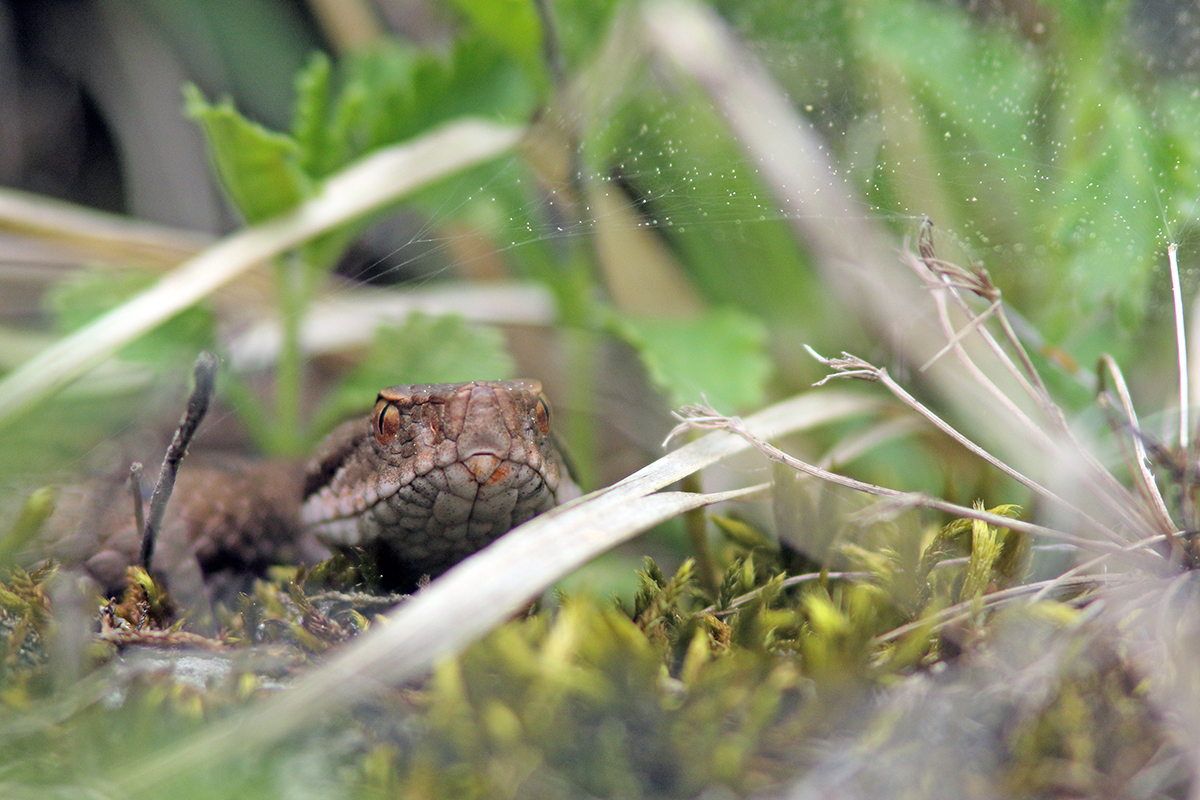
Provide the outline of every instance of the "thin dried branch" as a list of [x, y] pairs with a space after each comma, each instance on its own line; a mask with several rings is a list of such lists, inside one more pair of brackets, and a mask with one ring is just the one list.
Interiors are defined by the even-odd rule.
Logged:
[[[807, 348], [812, 355], [835, 372], [814, 385], [821, 386], [827, 381], [839, 377], [856, 377], [881, 382], [900, 400], [968, 450], [1007, 475], [1041, 496], [1054, 502], [1078, 515], [1114, 542], [1123, 544], [1126, 540], [1106, 525], [1092, 517], [1051, 490], [1020, 472], [975, 443], [913, 397], [891, 378], [886, 369], [877, 367], [862, 359], [844, 352], [842, 358], [827, 359], [819, 355], [811, 348]], [[1047, 438], [1045, 450], [1053, 451], [1053, 444]]]
[[[979, 332], [990, 348], [1024, 389], [1045, 411], [1065, 425], [1063, 420], [1023, 345], [1013, 330], [1004, 311], [1001, 290], [993, 284], [987, 270], [978, 265], [969, 270], [935, 257], [932, 236], [932, 222], [926, 218], [922, 224], [918, 239], [919, 260], [913, 257], [905, 242], [901, 259], [930, 286], [950, 290], [949, 293], [968, 317], [974, 316], [969, 304], [954, 290], [960, 289], [970, 291], [987, 300], [990, 306], [977, 318], [984, 320], [993, 313], [1000, 322], [1007, 339], [1021, 361], [1022, 369], [1013, 364], [1007, 352], [985, 327]], [[952, 345], [958, 337], [951, 336]], [[935, 298], [942, 292], [934, 292]]]
[[[1130, 494], [1077, 438], [1068, 425], [1061, 409], [1054, 403], [1001, 304], [994, 310], [1012, 350], [1017, 353], [1023, 369], [1018, 369], [985, 326], [977, 326], [979, 334], [1013, 376], [1040, 407], [1054, 427], [1057, 437], [1071, 448], [1071, 453], [1086, 469], [1083, 474], [1095, 498], [1106, 506], [1109, 512], [1135, 530], [1155, 523], [1154, 514], [1137, 505]], [[960, 346], [939, 298], [948, 293], [969, 318], [973, 312], [957, 290], [964, 287], [995, 304], [1001, 296], [985, 270], [979, 267], [969, 271], [935, 258], [932, 240], [932, 224], [925, 221], [918, 244], [921, 255], [920, 260], [905, 246], [900, 259], [925, 280], [926, 284], [939, 289], [933, 293], [944, 327], [960, 359], [980, 384], [1039, 440], [1050, 445], [1049, 453], [1061, 452], [1061, 447], [1039, 426], [1034, 424], [978, 367]]]
[[[977, 331], [1021, 386], [1044, 409], [1052, 404], [1031, 384], [1014, 364], [983, 324], [989, 315], [1001, 309], [998, 295], [982, 314], [974, 315], [968, 304], [955, 291], [964, 284], [955, 276], [966, 272], [956, 265], [932, 259], [918, 260], [906, 247], [901, 254], [901, 260], [916, 272], [925, 281], [937, 309], [939, 320], [949, 342], [920, 368], [923, 372], [946, 352], [952, 350], [977, 383], [985, 389], [1002, 407], [1030, 433], [1046, 444], [1049, 440], [1042, 426], [1036, 423], [1003, 391], [983, 372], [962, 346], [962, 341], [969, 333]], [[946, 299], [948, 294], [954, 298], [969, 320], [968, 324], [956, 332], [950, 317]], [[948, 274], [944, 271], [951, 266], [955, 272]], [[973, 287], [976, 292], [987, 291], [981, 287]]]
[[158, 531], [165, 513], [167, 503], [173, 491], [178, 468], [183, 459], [199, 425], [205, 416], [215, 388], [215, 376], [218, 362], [216, 356], [206, 351], [200, 354], [194, 365], [194, 387], [189, 398], [185, 412], [165, 455], [150, 503], [150, 512], [143, 530], [139, 564], [149, 572]]
[[1171, 534], [1179, 530], [1172, 519], [1149, 465], [1148, 455], [1142, 438], [1139, 434], [1140, 428], [1136, 411], [1121, 370], [1111, 356], [1104, 354], [1100, 360], [1098, 401], [1103, 408], [1111, 405], [1106, 388], [1105, 374], [1109, 376], [1117, 393], [1126, 422], [1134, 432], [1132, 437], [1117, 436], [1123, 449], [1127, 441], [1133, 447], [1133, 457], [1126, 456], [1126, 462], [1146, 504], [1151, 510], [1158, 531], [1163, 534]]
[[960, 517], [981, 520], [994, 526], [1077, 546], [1084, 549], [1112, 552], [1124, 552], [1124, 547], [1071, 534], [1039, 525], [952, 503], [921, 493], [905, 492], [861, 481], [822, 469], [787, 454], [752, 433], [739, 418], [725, 416], [708, 407], [690, 406], [676, 414], [683, 422], [676, 430], [687, 427], [723, 430], [740, 436], [769, 458], [796, 470], [837, 485], [890, 500], [902, 508], [927, 508]]
[[[950, 338], [947, 344], [920, 366], [919, 372], [925, 372], [951, 350], [956, 350], [962, 352], [961, 343], [972, 333], [979, 329], [1000, 307], [1000, 300], [995, 301], [981, 312], [969, 319], [968, 323], [956, 331], [951, 323], [945, 301], [940, 292], [934, 295], [943, 327]], [[1022, 412], [1018, 412], [1020, 416], [1025, 416]]]
[[[1120, 518], [1132, 526], [1147, 521], [1131, 511], [1135, 506], [1121, 502], [1111, 502], [1110, 498], [1126, 496], [1125, 490], [1077, 439], [1067, 424], [1061, 409], [1054, 403], [1020, 338], [1016, 333], [1003, 306], [999, 305], [1000, 293], [982, 267], [970, 272], [933, 258], [931, 231], [932, 225], [923, 225], [919, 246], [922, 256], [921, 262], [906, 248], [901, 259], [929, 283], [936, 282], [925, 273], [941, 276], [939, 285], [951, 289], [933, 293], [936, 300], [948, 292], [968, 316], [973, 312], [955, 289], [966, 288], [985, 298], [992, 304], [984, 314], [994, 312], [1011, 347], [1021, 361], [1022, 369], [1013, 364], [1006, 351], [985, 327], [978, 326], [979, 332], [989, 347], [1047, 416], [1061, 440], [1071, 445], [1074, 453], [1088, 469], [1087, 478], [1094, 487], [1095, 494]], [[1002, 392], [982, 373], [961, 347], [955, 346], [960, 358], [980, 384], [1036, 436], [1044, 441], [1050, 441], [1041, 427], [1036, 425]], [[938, 302], [939, 313], [954, 346], [962, 338], [954, 336], [942, 302]]]
[[230, 646], [223, 641], [187, 631], [177, 630], [144, 629], [140, 630], [103, 627], [96, 635], [98, 639], [121, 648], [128, 647], [175, 648], [197, 648], [215, 652], [229, 651]]
[[135, 526], [135, 530], [143, 532], [143, 537], [146, 529], [144, 514], [144, 502], [142, 492], [142, 484], [143, 464], [139, 461], [133, 461], [130, 466], [129, 483]]
[[[1037, 595], [1048, 588], [1052, 593], [1100, 588], [1116, 584], [1131, 582], [1138, 579], [1130, 575], [1106, 574], [1079, 576], [1066, 580], [1055, 579], [1030, 583], [986, 594], [982, 599], [984, 609], [991, 609], [1030, 595]], [[930, 617], [905, 624], [875, 638], [873, 642], [878, 645], [893, 641], [913, 632], [927, 628], [933, 631], [969, 619], [980, 611], [978, 600], [972, 599], [948, 607]]]
[[[1102, 566], [1113, 557], [1114, 553], [1107, 553], [1081, 563], [1052, 579], [1045, 581], [1045, 586], [1030, 601], [1035, 602], [1058, 590], [1058, 582], [1071, 580], [1078, 576]], [[1130, 553], [1144, 549], [1163, 542], [1171, 542], [1173, 537], [1161, 534], [1157, 534], [1127, 545], [1123, 551]]]

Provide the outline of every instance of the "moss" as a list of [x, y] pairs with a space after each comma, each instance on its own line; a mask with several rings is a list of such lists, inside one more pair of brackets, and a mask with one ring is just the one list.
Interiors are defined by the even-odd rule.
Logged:
[[[1140, 693], [1134, 670], [1117, 654], [1081, 632], [1080, 614], [1059, 603], [1006, 612], [1011, 620], [1032, 612], [1037, 635], [1006, 634], [1021, 625], [998, 625], [986, 599], [1020, 570], [1023, 543], [1004, 531], [957, 520], [929, 537], [929, 545], [914, 557], [893, 549], [842, 547], [841, 557], [856, 571], [790, 574], [788, 556], [747, 525], [721, 525], [733, 530], [715, 592], [705, 591], [690, 560], [669, 576], [647, 558], [631, 606], [584, 596], [558, 595], [557, 604], [509, 621], [416, 684], [398, 688], [294, 738], [276, 751], [248, 755], [211, 794], [232, 797], [264, 783], [264, 770], [293, 782], [329, 781], [362, 797], [466, 798], [697, 797], [718, 787], [737, 796], [768, 792], [825, 775], [830, 749], [872, 766], [846, 772], [901, 795], [930, 790], [932, 764], [971, 763], [945, 786], [1017, 796], [1120, 793], [1166, 744], [1160, 720]], [[1, 772], [33, 786], [52, 780], [79, 780], [102, 764], [192, 733], [254, 699], [370, 627], [376, 614], [398, 599], [360, 591], [361, 577], [330, 563], [312, 571], [281, 571], [233, 609], [219, 612], [223, 634], [207, 638], [171, 617], [169, 597], [145, 573], [134, 573], [124, 600], [103, 606], [96, 636], [105, 668], [89, 676], [104, 702], [82, 701], [56, 724], [5, 737]], [[13, 569], [0, 591], [0, 631], [5, 635], [4, 697], [9, 708], [36, 716], [70, 695], [43, 678], [63, 670], [44, 643], [54, 628], [46, 568], [29, 573]], [[1053, 652], [1055, 668], [1031, 695], [1015, 689], [1044, 654]], [[1000, 649], [1031, 654], [1023, 663], [987, 666], [998, 635], [1022, 643]], [[923, 686], [950, 693], [940, 712], [906, 699]], [[966, 742], [987, 755], [964, 761], [951, 755]], [[943, 612], [955, 602], [968, 609], [964, 624]], [[306, 778], [287, 766], [298, 761], [314, 772]], [[926, 741], [912, 731], [941, 730]]]

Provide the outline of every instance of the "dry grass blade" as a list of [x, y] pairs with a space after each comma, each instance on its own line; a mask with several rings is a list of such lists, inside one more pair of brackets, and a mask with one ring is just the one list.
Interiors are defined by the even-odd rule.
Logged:
[[[998, 291], [983, 268], [964, 269], [960, 266], [935, 258], [929, 221], [922, 228], [918, 243], [919, 257], [905, 245], [900, 257], [930, 288], [949, 344], [927, 363], [926, 368], [948, 348], [953, 350], [972, 378], [1039, 443], [1038, 452], [1049, 458], [1071, 457], [1079, 461], [1084, 475], [1093, 488], [1090, 499], [1103, 505], [1112, 518], [1135, 530], [1159, 522], [1157, 508], [1146, 510], [1075, 437], [1060, 408], [1054, 403], [1007, 315]], [[1034, 422], [975, 362], [961, 344], [967, 332], [976, 332], [1025, 393], [1036, 402], [1052, 427], [1048, 430]], [[1008, 344], [1019, 357], [1021, 368], [1014, 364], [1000, 343], [982, 323], [990, 314], [999, 320]], [[947, 311], [946, 295], [952, 297], [970, 322], [955, 333]], [[1062, 499], [1045, 488], [1036, 488], [1017, 476], [1016, 470], [986, 456], [981, 456], [1030, 488], [1061, 503]], [[959, 291], [970, 291], [989, 301], [989, 307], [976, 317]], [[1075, 502], [1074, 508], [1090, 525], [1109, 534], [1115, 542], [1124, 539], [1112, 532], [1112, 525], [1102, 525], [1094, 516], [1080, 512], [1081, 503]], [[937, 426], [942, 424], [927, 415]]]
[[[1164, 534], [1172, 534], [1179, 529], [1171, 517], [1153, 474], [1150, 470], [1146, 448], [1138, 432], [1140, 428], [1136, 411], [1122, 372], [1112, 357], [1106, 354], [1101, 357], [1101, 364], [1104, 368], [1100, 373], [1098, 400], [1102, 407], [1107, 401], [1105, 374], [1112, 381], [1125, 416], [1134, 433], [1129, 439], [1133, 449], [1133, 456], [1126, 459], [1145, 502], [1152, 510], [1158, 530]], [[1119, 437], [1124, 447], [1125, 437]]]
[[1178, 364], [1179, 406], [1179, 445], [1181, 450], [1187, 450], [1190, 440], [1189, 423], [1188, 362], [1185, 327], [1182, 304], [1181, 284], [1177, 259], [1178, 244], [1171, 242], [1168, 246], [1168, 257], [1171, 280]]
[[[367, 698], [382, 688], [421, 674], [441, 658], [456, 652], [516, 612], [560, 578], [587, 561], [657, 523], [691, 509], [757, 492], [759, 487], [714, 494], [659, 492], [662, 488], [749, 446], [739, 438], [717, 432], [684, 446], [616, 484], [559, 507], [528, 522], [441, 577], [390, 614], [388, 624], [379, 625], [287, 691], [270, 698], [226, 722], [216, 724], [183, 745], [115, 773], [113, 780], [129, 791], [144, 791], [169, 777], [272, 744], [306, 724]], [[774, 437], [872, 411], [878, 404], [870, 399], [847, 394], [807, 394], [768, 408], [744, 423], [758, 435]]]
[[[368, 346], [381, 324], [401, 324], [414, 311], [432, 316], [452, 314], [473, 322], [489, 324], [551, 325], [556, 313], [553, 299], [545, 287], [537, 283], [488, 281], [484, 286], [460, 281], [441, 285], [406, 288], [403, 292], [341, 287], [330, 291], [314, 301], [306, 312], [300, 343], [306, 355], [321, 355]], [[268, 318], [254, 323], [229, 343], [228, 352], [231, 366], [238, 370], [260, 368], [275, 362], [282, 346], [282, 333], [278, 319]]]
[[[1052, 579], [1042, 582], [1042, 588], [1031, 598], [1031, 602], [1037, 602], [1050, 594], [1059, 590], [1060, 583], [1070, 581], [1100, 567], [1108, 562], [1113, 554], [1104, 554], [1083, 562]], [[1152, 536], [1146, 537], [1125, 547], [1124, 552], [1130, 552], [1148, 548], [1171, 540], [1167, 535], [1159, 534]]]
[[[1007, 317], [999, 288], [995, 286], [986, 270], [981, 267], [964, 268], [956, 264], [935, 257], [932, 235], [932, 224], [927, 218], [922, 224], [918, 241], [919, 258], [913, 256], [906, 243], [900, 259], [911, 268], [933, 289], [943, 289], [954, 298], [959, 308], [973, 319], [962, 329], [932, 358], [920, 370], [924, 371], [950, 348], [958, 348], [962, 357], [967, 358], [958, 345], [963, 339], [993, 315], [999, 320], [1006, 337], [1021, 362], [1022, 369], [1018, 369], [998, 342], [985, 327], [979, 333], [990, 349], [1024, 390], [1030, 396], [1059, 424], [1065, 424], [1020, 339], [1016, 335]], [[976, 315], [963, 297], [959, 294], [960, 290], [969, 291], [989, 301], [988, 307]], [[934, 292], [944, 330], [948, 332], [951, 328], [941, 292]]]
[[7, 188], [0, 188], [0, 230], [76, 248], [90, 257], [162, 265], [175, 264], [194, 255], [212, 242], [210, 237], [191, 231], [180, 230], [115, 215]]
[[160, 282], [29, 360], [0, 383], [0, 428], [10, 424], [17, 416], [82, 375], [129, 342], [198, 301], [239, 274], [316, 236], [385, 206], [427, 184], [504, 153], [516, 145], [524, 129], [470, 120], [448, 124], [414, 141], [377, 151], [328, 179], [317, 194], [286, 215], [243, 230], [220, 241], [162, 278]]

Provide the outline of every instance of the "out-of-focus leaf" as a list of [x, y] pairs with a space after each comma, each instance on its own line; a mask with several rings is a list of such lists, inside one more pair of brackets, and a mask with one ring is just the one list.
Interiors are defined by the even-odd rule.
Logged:
[[306, 67], [296, 78], [296, 98], [291, 135], [299, 147], [301, 168], [310, 175], [315, 173], [319, 157], [327, 147], [327, 123], [331, 98], [332, 65], [329, 58], [322, 53], [313, 55]]
[[252, 224], [272, 217], [291, 209], [311, 193], [312, 182], [300, 166], [301, 149], [296, 141], [285, 135], [270, 131], [242, 116], [229, 101], [214, 105], [208, 103], [194, 86], [185, 89], [186, 112], [203, 126], [208, 143], [210, 154], [227, 192], [247, 222]]
[[322, 411], [316, 428], [321, 431], [346, 416], [369, 408], [380, 388], [392, 385], [416, 383], [444, 383], [474, 380], [495, 380], [509, 377], [514, 366], [505, 349], [503, 337], [496, 329], [473, 326], [456, 316], [433, 317], [413, 313], [402, 326], [381, 326], [367, 356], [349, 376]]
[[56, 507], [59, 491], [57, 487], [47, 486], [36, 490], [29, 496], [17, 517], [7, 532], [0, 537], [0, 565], [7, 565], [17, 553], [21, 551], [39, 532]]
[[531, 76], [536, 79], [543, 74], [542, 41], [541, 25], [531, 0], [453, 0], [453, 4], [469, 19], [476, 33], [487, 40], [522, 64]]
[[[304, 153], [302, 159], [318, 177], [340, 168], [344, 163], [378, 147], [405, 140], [441, 122], [464, 115], [502, 120], [524, 120], [532, 113], [538, 92], [523, 66], [488, 40], [469, 36], [459, 41], [448, 55], [424, 51], [388, 41], [356, 55], [344, 63], [341, 88], [326, 117], [321, 150]], [[306, 114], [315, 111], [311, 100], [302, 107]]]
[[765, 385], [772, 365], [765, 352], [766, 328], [759, 319], [734, 309], [726, 308], [711, 311], [695, 318], [671, 319], [621, 317], [616, 319], [617, 332], [637, 349], [652, 378], [669, 392], [674, 405], [699, 402], [703, 397], [717, 409], [743, 409], [761, 404], [765, 395]]
[[711, 302], [735, 306], [770, 320], [806, 320], [816, 323], [832, 304], [818, 301], [822, 293], [803, 259], [787, 220], [753, 165], [745, 157], [730, 134], [726, 123], [698, 91], [682, 91], [676, 96], [651, 93], [631, 97], [590, 135], [584, 154], [594, 174], [614, 177], [618, 190], [629, 198], [640, 224], [653, 228], [664, 238], [699, 292]]
[[[46, 299], [62, 331], [76, 330], [146, 289], [154, 282], [154, 275], [137, 272], [115, 272], [107, 270], [93, 270], [80, 272], [56, 284]], [[130, 342], [121, 352], [124, 357], [155, 363], [190, 362], [199, 351], [214, 346], [214, 321], [212, 313], [202, 305], [194, 305], [182, 311], [153, 330]]]
[[[1010, 36], [972, 23], [966, 11], [953, 6], [933, 6], [903, 1], [889, 4], [879, 13], [862, 15], [857, 32], [860, 46], [879, 66], [902, 73], [916, 90], [916, 99], [931, 110], [930, 121], [941, 126], [937, 133], [947, 140], [946, 155], [977, 146], [991, 153], [1006, 153], [1010, 158], [971, 162], [970, 166], [1013, 173], [1032, 156], [1034, 143], [1027, 134], [1032, 131], [1041, 87], [1038, 64], [1033, 53]], [[971, 137], [966, 147], [960, 142], [963, 135]], [[928, 47], [930, 40], [937, 41], [938, 47]]]

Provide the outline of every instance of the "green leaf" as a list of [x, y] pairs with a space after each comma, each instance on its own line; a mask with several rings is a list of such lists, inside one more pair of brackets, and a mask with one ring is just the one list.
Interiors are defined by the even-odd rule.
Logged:
[[480, 36], [511, 56], [524, 66], [531, 76], [538, 77], [543, 76], [542, 41], [542, 28], [531, 0], [453, 0], [453, 4], [469, 19], [473, 28]]
[[772, 363], [765, 352], [766, 328], [759, 319], [731, 308], [712, 310], [699, 317], [683, 319], [663, 319], [620, 317], [615, 321], [617, 333], [637, 349], [651, 377], [670, 394], [671, 402], [676, 405], [698, 402], [704, 397], [716, 409], [733, 410], [753, 407], [762, 403]]
[[700, 293], [711, 302], [734, 306], [772, 321], [794, 322], [799, 317], [815, 327], [829, 327], [810, 322], [829, 316], [828, 292], [822, 292], [797, 243], [792, 229], [752, 164], [748, 163], [736, 140], [729, 135], [727, 123], [694, 86], [677, 94], [642, 93], [613, 111], [606, 124], [591, 132], [583, 147], [587, 171], [602, 177], [596, 180], [592, 191], [612, 193], [620, 203], [627, 203], [666, 243]]
[[502, 334], [495, 329], [473, 326], [456, 316], [431, 317], [414, 312], [401, 326], [385, 326], [380, 328], [367, 356], [349, 376], [320, 413], [316, 430], [323, 430], [349, 415], [369, 408], [380, 389], [391, 385], [421, 383], [440, 383], [503, 379], [511, 376], [513, 364], [506, 351]]
[[[96, 269], [82, 271], [58, 282], [47, 296], [46, 302], [62, 331], [74, 331], [142, 291], [155, 281], [155, 276], [139, 272]], [[202, 305], [195, 305], [181, 312], [148, 333], [134, 340], [119, 352], [123, 357], [154, 363], [191, 362], [200, 350], [212, 347], [214, 342], [214, 319], [210, 311]]]
[[189, 85], [184, 88], [186, 113], [201, 124], [206, 136], [210, 153], [225, 189], [247, 222], [253, 224], [280, 214], [292, 208], [311, 193], [312, 181], [300, 166], [301, 148], [291, 137], [268, 130], [242, 116], [228, 100], [214, 106], [208, 103], [196, 87]]
[[305, 68], [298, 75], [295, 82], [297, 96], [293, 118], [292, 135], [300, 150], [300, 166], [309, 175], [318, 174], [319, 158], [327, 148], [327, 121], [331, 104], [331, 62], [324, 53], [315, 53]]
[[[532, 112], [540, 92], [524, 66], [491, 40], [473, 36], [459, 40], [449, 54], [425, 51], [391, 41], [355, 54], [342, 65], [341, 88], [334, 103], [323, 111], [324, 135], [302, 139], [301, 160], [317, 178], [372, 150], [408, 139], [438, 124], [457, 117], [468, 116], [505, 120], [526, 119]], [[320, 84], [319, 66], [312, 66], [301, 88], [310, 99], [298, 104], [297, 111], [315, 115], [318, 111], [319, 88], [310, 84]], [[305, 130], [316, 126], [315, 119], [304, 123]]]

